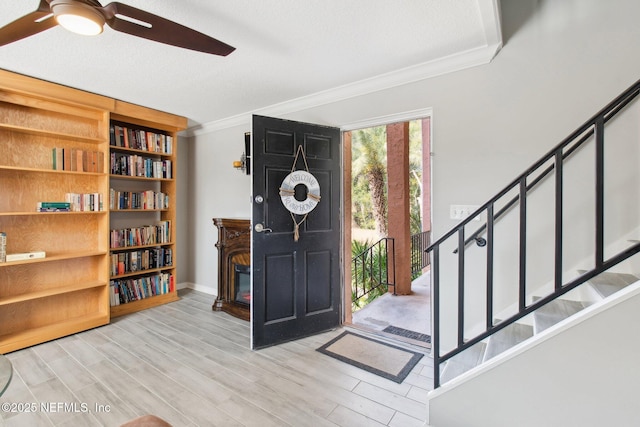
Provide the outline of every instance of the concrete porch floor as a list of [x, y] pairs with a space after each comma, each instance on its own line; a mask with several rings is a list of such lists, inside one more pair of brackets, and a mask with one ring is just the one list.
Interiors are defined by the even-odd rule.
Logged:
[[388, 325], [424, 334], [431, 335], [430, 274], [429, 270], [411, 283], [412, 295], [394, 295], [389, 293], [377, 298], [371, 303], [354, 313], [352, 317], [352, 326], [366, 331], [382, 335], [390, 339], [397, 340], [424, 347], [430, 347], [430, 345], [417, 340], [383, 332]]

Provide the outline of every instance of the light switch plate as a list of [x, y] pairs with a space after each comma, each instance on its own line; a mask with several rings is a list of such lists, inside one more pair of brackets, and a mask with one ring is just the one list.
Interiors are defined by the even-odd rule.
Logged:
[[[472, 213], [476, 211], [480, 207], [477, 205], [450, 205], [450, 219], [458, 220], [462, 220], [467, 218]], [[473, 221], [480, 221], [480, 214], [473, 219]]]

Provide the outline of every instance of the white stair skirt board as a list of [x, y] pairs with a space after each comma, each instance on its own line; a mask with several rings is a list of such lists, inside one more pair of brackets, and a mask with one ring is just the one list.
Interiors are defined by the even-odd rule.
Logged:
[[[475, 345], [455, 356], [443, 364], [441, 368], [441, 384], [444, 384], [468, 372], [501, 354], [510, 350], [543, 332], [581, 312], [586, 308], [595, 305], [599, 306], [609, 297], [635, 283], [640, 279], [633, 274], [605, 272], [588, 281], [586, 286], [592, 286], [601, 297], [600, 301], [594, 304], [590, 302], [559, 299], [554, 300], [534, 312], [532, 316], [533, 320], [533, 326], [522, 323], [515, 323], [506, 327], [493, 335], [486, 340]], [[541, 297], [534, 297], [535, 302]]]

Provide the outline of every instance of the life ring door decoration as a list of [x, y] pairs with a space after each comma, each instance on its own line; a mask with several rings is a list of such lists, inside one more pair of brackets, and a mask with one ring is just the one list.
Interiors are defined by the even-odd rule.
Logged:
[[[321, 199], [320, 192], [320, 187], [318, 181], [309, 171], [305, 154], [301, 144], [297, 150], [291, 171], [284, 179], [279, 189], [279, 193], [283, 204], [290, 213], [294, 226], [294, 241], [299, 241], [299, 226], [306, 220], [308, 215], [317, 205]], [[295, 198], [295, 187], [302, 184], [306, 189], [306, 197], [303, 201]], [[301, 153], [306, 170], [295, 170], [298, 158]], [[296, 220], [296, 215], [304, 217], [299, 221]]]

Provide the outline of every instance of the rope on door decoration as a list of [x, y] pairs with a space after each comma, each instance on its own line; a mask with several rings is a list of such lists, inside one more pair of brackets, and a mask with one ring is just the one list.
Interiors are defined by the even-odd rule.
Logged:
[[[320, 192], [320, 187], [317, 179], [310, 173], [304, 151], [301, 144], [298, 148], [290, 173], [284, 179], [279, 189], [279, 193], [283, 204], [290, 213], [294, 226], [294, 241], [299, 241], [299, 227], [307, 218], [309, 212], [313, 210], [321, 199]], [[295, 187], [300, 184], [306, 186], [306, 196], [305, 200], [300, 201], [295, 198]], [[305, 170], [295, 170], [300, 153], [304, 161]], [[303, 215], [303, 218], [298, 222], [295, 215]]]

